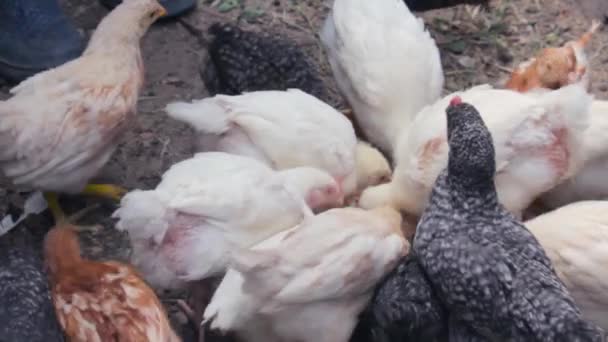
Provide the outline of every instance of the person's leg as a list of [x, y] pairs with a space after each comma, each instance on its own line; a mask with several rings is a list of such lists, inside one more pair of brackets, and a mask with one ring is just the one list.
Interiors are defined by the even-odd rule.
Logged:
[[[163, 18], [169, 18], [178, 16], [194, 8], [196, 4], [196, 0], [159, 0], [162, 6], [167, 10], [167, 15]], [[115, 7], [123, 1], [121, 0], [100, 0], [101, 3], [108, 8], [111, 9]]]
[[65, 15], [59, 5], [57, 0], [0, 0], [0, 77], [17, 82], [41, 71], [57, 66], [77, 57], [81, 54], [85, 45], [85, 40]]

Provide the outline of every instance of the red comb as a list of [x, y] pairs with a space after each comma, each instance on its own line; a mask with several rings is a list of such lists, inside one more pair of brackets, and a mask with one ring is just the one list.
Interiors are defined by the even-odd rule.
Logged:
[[458, 96], [456, 96], [452, 98], [450, 102], [450, 106], [454, 106], [458, 105], [462, 103], [462, 99]]

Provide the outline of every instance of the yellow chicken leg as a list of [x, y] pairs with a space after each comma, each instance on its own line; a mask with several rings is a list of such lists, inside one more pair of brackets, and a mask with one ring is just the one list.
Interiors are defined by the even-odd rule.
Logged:
[[48, 207], [51, 212], [56, 223], [58, 222], [62, 222], [67, 221], [66, 216], [59, 203], [57, 194], [53, 192], [45, 192], [44, 195], [45, 199], [47, 202]]
[[100, 225], [86, 226], [81, 226], [73, 224], [73, 222], [77, 221], [91, 211], [99, 206], [99, 204], [95, 204], [84, 208], [73, 214], [68, 217], [60, 206], [57, 193], [52, 192], [45, 192], [44, 196], [47, 202], [48, 207], [52, 214], [55, 221], [55, 226], [73, 225], [76, 230], [81, 231], [91, 230], [95, 230], [99, 229]]
[[88, 184], [85, 188], [82, 193], [86, 195], [90, 195], [112, 199], [116, 201], [120, 201], [123, 196], [127, 193], [127, 190], [118, 186], [110, 184]]

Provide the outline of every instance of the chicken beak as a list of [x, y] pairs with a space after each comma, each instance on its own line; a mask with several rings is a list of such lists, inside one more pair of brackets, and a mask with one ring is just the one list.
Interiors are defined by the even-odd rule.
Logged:
[[158, 15], [158, 18], [163, 17], [167, 15], [167, 12], [165, 8], [161, 6], [160, 5], [158, 12], [157, 11]]

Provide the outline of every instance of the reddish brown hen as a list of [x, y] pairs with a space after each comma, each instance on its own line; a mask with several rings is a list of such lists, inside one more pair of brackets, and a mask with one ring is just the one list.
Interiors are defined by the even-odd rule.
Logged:
[[45, 259], [48, 269], [53, 301], [58, 318], [68, 340], [88, 342], [124, 341], [177, 342], [182, 341], [171, 328], [166, 313], [154, 292], [140, 277], [133, 267], [117, 262], [97, 262], [81, 258], [79, 242], [73, 225], [64, 225], [53, 228], [46, 236], [44, 247]]
[[541, 50], [536, 57], [529, 60], [523, 63], [512, 73], [511, 77], [506, 84], [506, 88], [524, 92], [537, 88], [543, 88], [555, 90], [567, 85], [581, 81], [588, 85], [588, 75], [587, 70], [588, 62], [584, 50], [585, 46], [589, 43], [593, 35], [600, 25], [599, 22], [594, 21], [589, 30], [576, 40], [568, 42], [561, 47], [557, 48], [552, 47]]

